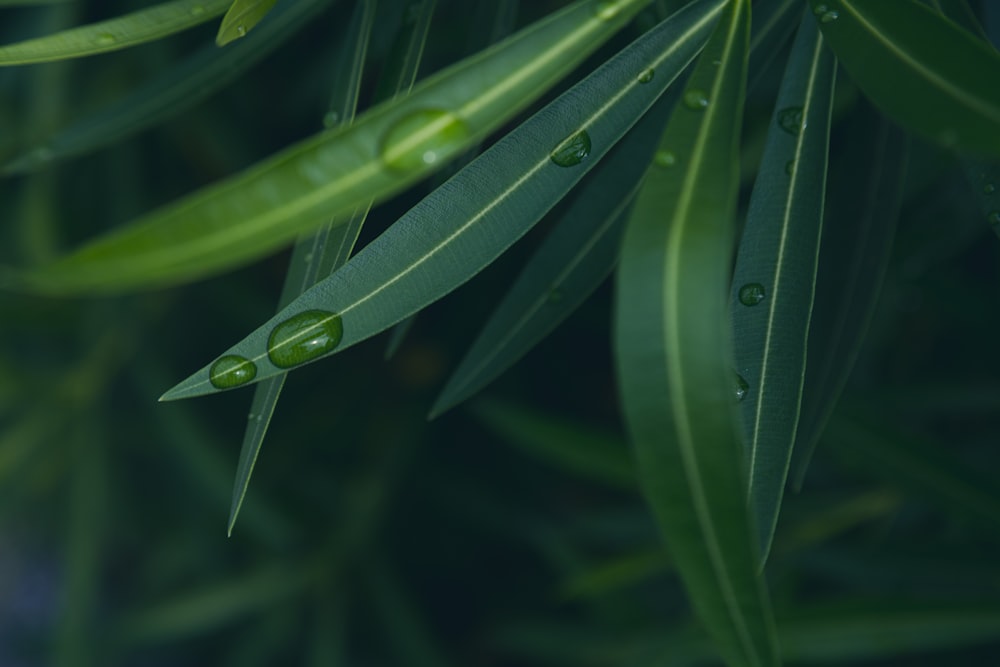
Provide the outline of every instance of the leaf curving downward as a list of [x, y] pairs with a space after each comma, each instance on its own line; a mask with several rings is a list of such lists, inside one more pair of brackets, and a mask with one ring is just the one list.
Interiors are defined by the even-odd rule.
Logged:
[[738, 177], [738, 142], [744, 101], [750, 2], [734, 1], [723, 16], [689, 80], [683, 96], [665, 132], [626, 229], [618, 275], [615, 350], [623, 410], [637, 457], [640, 481], [696, 612], [730, 666], [769, 666], [779, 664], [771, 610], [759, 566], [751, 513], [747, 507], [744, 453], [738, 434], [727, 306]]
[[[521, 125], [417, 205], [341, 269], [309, 291], [217, 360], [216, 365], [243, 358], [238, 385], [260, 380], [298, 365], [343, 349], [381, 331], [458, 287], [487, 265], [536, 223], [611, 147], [634, 124], [701, 49], [724, 3], [720, 0], [699, 0], [647, 33]], [[202, 369], [166, 393], [162, 401], [216, 392], [237, 385], [212, 381], [214, 364]], [[656, 73], [651, 79], [641, 75], [652, 67]]]

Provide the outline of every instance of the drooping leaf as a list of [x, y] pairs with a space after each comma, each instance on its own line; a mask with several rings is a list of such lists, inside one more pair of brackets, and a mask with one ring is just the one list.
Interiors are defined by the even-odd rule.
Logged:
[[126, 48], [165, 37], [205, 22], [224, 12], [232, 0], [175, 0], [112, 19], [71, 29], [61, 32], [0, 47], [0, 66], [19, 65], [52, 61], [87, 56]]
[[223, 46], [234, 40], [244, 37], [269, 13], [275, 4], [276, 0], [234, 0], [222, 20], [216, 39], [217, 46]]
[[798, 426], [823, 215], [835, 62], [818, 31], [815, 18], [807, 14], [802, 20], [774, 110], [763, 159], [750, 202], [747, 219], [739, 246], [730, 299], [737, 373], [748, 386], [740, 402], [745, 440], [749, 448], [749, 495], [756, 517], [764, 561], [773, 537]]
[[759, 559], [752, 516], [747, 505], [746, 465], [738, 433], [727, 306], [739, 164], [737, 148], [743, 108], [749, 28], [749, 2], [731, 2], [688, 82], [685, 92], [664, 134], [626, 230], [618, 276], [616, 326], [616, 360], [624, 414], [637, 455], [640, 480], [694, 609], [728, 665], [779, 665], [769, 599], [759, 569]]
[[[588, 171], [638, 119], [698, 53], [720, 12], [721, 0], [700, 0], [643, 36], [510, 133], [410, 211], [348, 263], [217, 359], [166, 393], [163, 401], [205, 394], [263, 379], [345, 348], [379, 332], [457, 287], [481, 270], [536, 223]], [[657, 73], [650, 79], [643, 74], [651, 67]]]
[[876, 2], [869, 0], [810, 0], [825, 37], [841, 62], [867, 96], [884, 112], [902, 125], [943, 145], [974, 153], [1000, 156], [1000, 53], [931, 9], [913, 0], [898, 0], [894, 2]]
[[84, 154], [102, 147], [161, 122], [195, 105], [235, 79], [287, 40], [318, 13], [330, 4], [330, 0], [300, 0], [281, 3], [269, 19], [252, 37], [221, 52], [214, 46], [209, 46], [138, 87], [132, 92], [91, 114], [75, 120], [43, 141], [11, 159], [3, 166], [2, 173], [9, 174], [28, 172], [67, 158]]
[[325, 132], [303, 141], [222, 182], [193, 193], [89, 243], [59, 260], [22, 274], [22, 288], [48, 293], [108, 292], [167, 285], [210, 275], [260, 257], [331, 218], [343, 222], [359, 204], [384, 198], [406, 188], [475, 144], [544, 92], [626, 24], [650, 0], [580, 1], [526, 28], [514, 36], [427, 79], [408, 96], [377, 106], [346, 128]]

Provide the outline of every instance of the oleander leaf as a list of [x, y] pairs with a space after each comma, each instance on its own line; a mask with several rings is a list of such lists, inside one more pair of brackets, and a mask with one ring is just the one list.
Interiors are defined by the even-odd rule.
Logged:
[[728, 665], [779, 665], [769, 598], [760, 571], [753, 517], [747, 505], [746, 465], [738, 431], [727, 301], [739, 170], [738, 147], [745, 90], [749, 24], [749, 2], [731, 2], [687, 84], [686, 90], [664, 133], [626, 229], [618, 275], [615, 349], [621, 396], [627, 427], [636, 452], [641, 483], [695, 611]]
[[650, 0], [582, 0], [531, 25], [514, 36], [427, 79], [408, 96], [378, 106], [360, 116], [352, 126], [317, 134], [230, 178], [175, 201], [93, 241], [55, 262], [21, 274], [21, 288], [55, 294], [121, 291], [163, 286], [204, 277], [254, 260], [332, 218], [343, 223], [358, 205], [392, 196], [437, 169], [492, 132], [553, 85], [629, 21]]
[[8, 45], [0, 46], [0, 66], [20, 65], [75, 58], [118, 50], [162, 38], [205, 22], [224, 12], [231, 0], [175, 0], [115, 18]]
[[217, 46], [223, 46], [237, 39], [245, 37], [274, 7], [276, 0], [234, 0], [222, 20], [216, 38]]
[[1000, 53], [931, 9], [913, 0], [898, 0], [894, 2], [876, 2], [869, 0], [810, 1], [824, 34], [839, 60], [864, 92], [883, 112], [902, 125], [943, 145], [972, 153], [1000, 156]]
[[761, 167], [751, 197], [747, 219], [739, 245], [730, 298], [736, 368], [748, 388], [740, 402], [745, 440], [749, 448], [749, 498], [755, 511], [763, 557], [770, 551], [798, 426], [823, 217], [831, 113], [836, 62], [820, 35], [814, 16], [806, 14], [801, 22], [774, 110]]
[[[163, 395], [162, 401], [206, 394], [270, 377], [287, 369], [342, 350], [385, 329], [459, 286], [485, 267], [529, 229], [576, 184], [651, 105], [700, 50], [721, 10], [722, 0], [699, 0], [647, 33], [507, 135], [416, 206], [344, 266], [210, 364]], [[652, 79], [644, 75], [650, 67], [656, 71]]]

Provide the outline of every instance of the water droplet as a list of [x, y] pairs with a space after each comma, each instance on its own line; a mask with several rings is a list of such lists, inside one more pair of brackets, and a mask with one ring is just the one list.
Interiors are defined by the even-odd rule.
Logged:
[[654, 68], [649, 68], [644, 70], [638, 75], [637, 79], [639, 83], [649, 83], [653, 79], [654, 75]]
[[240, 38], [247, 34], [247, 29], [245, 25], [241, 24], [236, 27], [236, 31]]
[[826, 24], [835, 21], [839, 18], [839, 12], [832, 10], [822, 13], [819, 17], [820, 23]]
[[336, 111], [328, 111], [323, 117], [323, 126], [328, 129], [335, 127], [339, 122], [340, 118], [340, 114]]
[[988, 183], [983, 186], [983, 193], [987, 195], [994, 194], [997, 190], [996, 185], [992, 183]]
[[226, 389], [236, 387], [247, 383], [254, 379], [257, 373], [257, 368], [255, 364], [242, 356], [232, 355], [227, 355], [218, 359], [210, 368], [209, 377], [211, 384], [218, 389]]
[[557, 286], [552, 286], [549, 290], [547, 299], [549, 303], [555, 304], [563, 300], [565, 296], [564, 291]]
[[708, 107], [709, 101], [707, 95], [703, 90], [697, 89], [690, 89], [683, 94], [683, 102], [686, 107], [692, 110], [699, 111], [703, 110]]
[[110, 46], [116, 42], [115, 36], [110, 33], [100, 33], [95, 39], [95, 43], [99, 46]]
[[275, 327], [268, 338], [268, 356], [273, 364], [281, 368], [290, 368], [305, 362], [313, 360], [334, 350], [341, 341], [343, 334], [343, 326], [341, 316], [332, 312], [320, 310], [308, 310], [291, 317]]
[[749, 385], [747, 381], [740, 375], [734, 372], [734, 382], [735, 396], [737, 401], [742, 401], [748, 393]]
[[749, 283], [744, 285], [740, 288], [738, 296], [739, 300], [743, 305], [750, 306], [754, 306], [760, 303], [765, 297], [765, 288], [759, 283]]
[[194, 16], [199, 16], [205, 13], [205, 8], [201, 5], [194, 5], [190, 10], [190, 14]]
[[786, 174], [791, 175], [793, 174], [795, 167], [795, 159], [786, 162], [785, 166], [785, 170]]
[[621, 3], [611, 0], [602, 0], [596, 4], [595, 11], [595, 15], [602, 20], [611, 20], [621, 12]]
[[570, 167], [580, 164], [587, 155], [589, 155], [591, 148], [591, 139], [589, 135], [584, 129], [567, 138], [559, 144], [551, 151], [550, 156], [553, 162], [558, 165], [564, 167]]
[[314, 257], [314, 253], [310, 252], [307, 252], [303, 258], [303, 263], [308, 265], [312, 262]]
[[825, 13], [829, 11], [829, 7], [825, 4], [818, 4], [813, 10], [814, 15], [818, 16]]
[[779, 111], [777, 115], [778, 125], [785, 131], [793, 136], [797, 136], [805, 125], [803, 121], [803, 107], [789, 107]]
[[995, 227], [1000, 225], [1000, 211], [994, 210], [987, 215], [987, 219], [990, 225]]
[[673, 167], [676, 163], [677, 159], [674, 153], [668, 150], [659, 150], [654, 156], [654, 163], [658, 166], [668, 168]]
[[433, 164], [463, 148], [469, 135], [468, 129], [460, 119], [450, 112], [438, 109], [422, 109], [404, 116], [391, 127], [383, 138], [381, 145], [381, 151], [384, 162], [391, 168], [403, 171], [407, 171]]

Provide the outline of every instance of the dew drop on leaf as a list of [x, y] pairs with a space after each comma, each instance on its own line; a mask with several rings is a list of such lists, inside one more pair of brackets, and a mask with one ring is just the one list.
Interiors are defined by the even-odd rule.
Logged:
[[703, 90], [697, 89], [690, 89], [683, 94], [683, 102], [686, 107], [692, 110], [699, 111], [703, 110], [708, 107], [709, 101], [707, 95]]
[[749, 385], [747, 381], [740, 375], [734, 372], [734, 382], [735, 396], [737, 401], [742, 401], [748, 393]]
[[638, 75], [637, 79], [639, 83], [649, 83], [653, 79], [654, 75], [654, 68], [649, 68], [644, 70]]
[[201, 5], [196, 5], [190, 8], [190, 14], [194, 16], [199, 16], [205, 13], [205, 8]]
[[839, 12], [832, 10], [823, 13], [819, 15], [819, 19], [820, 23], [826, 24], [835, 21], [839, 18]]
[[386, 165], [393, 169], [407, 171], [432, 165], [463, 148], [470, 134], [465, 124], [453, 113], [439, 109], [424, 109], [409, 113], [393, 124], [383, 137], [380, 147], [382, 158]]
[[272, 330], [268, 340], [268, 357], [273, 364], [280, 368], [290, 368], [332, 352], [341, 341], [343, 334], [343, 325], [341, 316], [333, 312], [321, 310], [307, 310], [291, 317], [278, 325]]
[[614, 0], [602, 0], [596, 3], [594, 13], [599, 19], [606, 20], [612, 20], [621, 10], [621, 3]]
[[677, 159], [674, 153], [668, 150], [658, 150], [654, 156], [654, 163], [658, 166], [666, 168], [673, 167], [676, 163]]
[[100, 33], [95, 39], [95, 43], [99, 46], [108, 46], [113, 44], [117, 41], [113, 34], [107, 33]]
[[241, 37], [245, 36], [247, 34], [247, 30], [245, 26], [246, 25], [241, 24], [236, 27], [237, 34]]
[[340, 117], [339, 113], [336, 111], [328, 111], [323, 117], [323, 126], [328, 129], [335, 127], [339, 123]]
[[794, 136], [798, 135], [804, 126], [803, 123], [803, 111], [802, 107], [789, 107], [779, 111], [777, 115], [778, 124], [784, 131]]
[[257, 373], [257, 367], [253, 362], [241, 356], [235, 355], [227, 355], [218, 359], [211, 367], [209, 373], [210, 384], [219, 389], [228, 389], [245, 384], [253, 380]]
[[738, 295], [739, 300], [743, 305], [750, 306], [754, 306], [760, 303], [765, 297], [765, 288], [759, 283], [747, 283], [740, 288]]
[[995, 210], [990, 212], [987, 216], [988, 221], [991, 226], [996, 227], [1000, 226], [1000, 211]]
[[997, 190], [996, 185], [992, 183], [988, 183], [983, 186], [983, 193], [987, 195], [994, 194]]
[[785, 173], [789, 175], [793, 174], [795, 167], [795, 159], [786, 162], [785, 167]]
[[562, 289], [557, 286], [552, 286], [548, 293], [547, 300], [549, 303], [554, 304], [562, 301], [565, 295]]
[[589, 135], [585, 130], [581, 130], [561, 142], [551, 151], [550, 156], [553, 162], [558, 165], [564, 167], [570, 167], [580, 164], [587, 155], [589, 155], [591, 148], [591, 139]]

